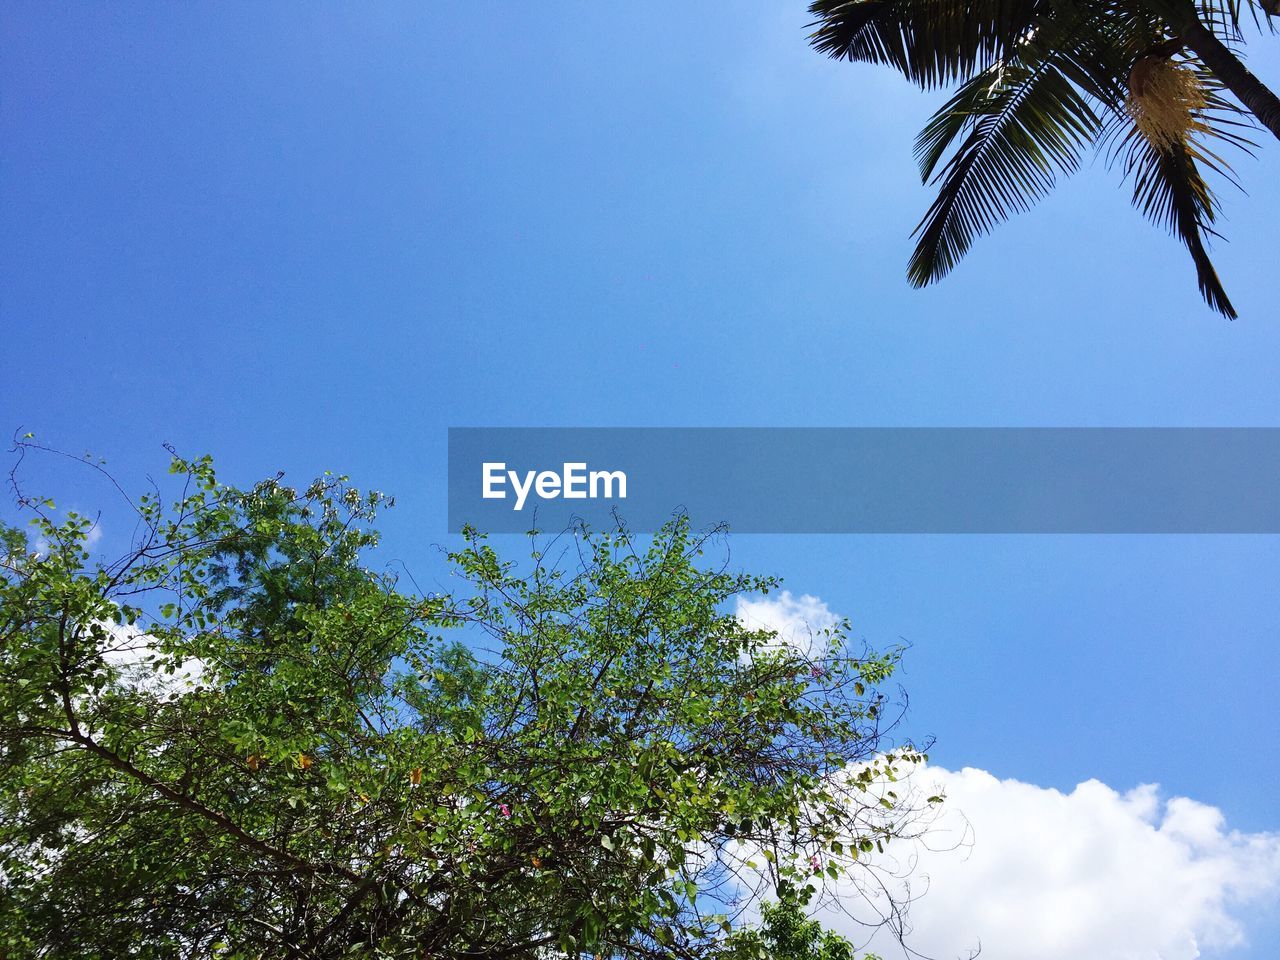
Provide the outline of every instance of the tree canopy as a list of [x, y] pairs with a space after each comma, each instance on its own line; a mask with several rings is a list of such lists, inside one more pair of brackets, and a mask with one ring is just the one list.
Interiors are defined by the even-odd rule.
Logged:
[[[792, 887], [784, 885], [779, 900], [762, 904], [762, 922], [760, 926], [735, 933], [730, 939], [734, 960], [855, 960], [855, 949], [846, 938], [823, 928], [819, 922], [805, 915], [806, 899]], [[864, 960], [880, 960], [868, 953]]]
[[243, 489], [220, 482], [209, 459], [172, 460], [180, 492], [171, 504], [155, 490], [127, 500], [138, 529], [127, 552], [107, 563], [88, 548], [92, 519], [20, 493], [37, 536], [4, 529], [0, 586], [0, 954], [8, 958], [228, 957], [238, 958], [618, 956], [695, 958], [728, 949], [742, 908], [759, 889], [817, 890], [841, 873], [869, 869], [869, 855], [910, 832], [912, 815], [891, 781], [924, 756], [909, 743], [893, 745], [889, 681], [899, 656], [852, 645], [844, 622], [802, 648], [736, 619], [733, 598], [772, 591], [778, 582], [708, 562], [709, 538], [678, 517], [654, 537], [576, 531], [534, 540], [532, 555], [508, 560], [474, 530], [448, 555], [449, 591], [408, 590], [390, 566], [376, 570], [377, 515], [391, 500], [330, 475], [293, 490], [279, 477]]

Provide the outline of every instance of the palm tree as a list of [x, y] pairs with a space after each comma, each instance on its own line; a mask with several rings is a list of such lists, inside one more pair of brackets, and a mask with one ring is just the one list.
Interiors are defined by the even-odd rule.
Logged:
[[1210, 170], [1235, 183], [1229, 166], [1216, 151], [1218, 142], [1249, 149], [1241, 130], [1256, 122], [1280, 138], [1280, 99], [1247, 70], [1237, 55], [1244, 18], [1276, 13], [1280, 0], [1131, 0], [1127, 3], [1063, 0], [813, 0], [809, 10], [818, 17], [810, 43], [830, 57], [890, 65], [924, 89], [959, 85], [917, 137], [916, 152], [923, 180], [938, 186], [938, 195], [913, 233], [918, 243], [908, 266], [909, 281], [920, 287], [949, 273], [977, 237], [1047, 193], [1059, 177], [1074, 172], [1088, 150], [1104, 150], [1132, 178], [1134, 206], [1182, 239], [1194, 260], [1200, 292], [1212, 307], [1230, 318], [1236, 315], [1203, 243], [1212, 234], [1219, 204], [1204, 175]]

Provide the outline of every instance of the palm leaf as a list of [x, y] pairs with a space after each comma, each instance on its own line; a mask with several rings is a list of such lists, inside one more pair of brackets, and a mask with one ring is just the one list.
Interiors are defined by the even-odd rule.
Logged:
[[1197, 159], [1216, 167], [1214, 159], [1203, 154], [1190, 142], [1163, 149], [1158, 148], [1134, 132], [1127, 139], [1129, 150], [1126, 172], [1134, 177], [1133, 203], [1145, 216], [1179, 237], [1187, 248], [1195, 265], [1199, 290], [1211, 307], [1232, 320], [1237, 316], [1204, 246], [1204, 233], [1213, 234], [1212, 224], [1216, 218], [1216, 198], [1201, 173]]
[[[1237, 108], [1221, 96], [1218, 83], [1201, 70], [1208, 103], [1188, 141], [1173, 147], [1151, 146], [1137, 134], [1128, 108], [1130, 70], [1141, 57], [1173, 55], [1178, 49], [1174, 26], [1189, 15], [1185, 0], [1142, 0], [1135, 4], [1075, 4], [1043, 0], [814, 0], [812, 46], [831, 57], [889, 65], [925, 89], [959, 82], [959, 88], [923, 129], [915, 145], [922, 179], [938, 187], [937, 196], [912, 234], [918, 242], [908, 266], [908, 278], [920, 287], [951, 271], [977, 238], [999, 222], [1030, 207], [1062, 177], [1076, 170], [1085, 146], [1117, 147], [1127, 155], [1126, 170], [1134, 175], [1134, 203], [1144, 214], [1180, 237], [1192, 255], [1201, 292], [1213, 307], [1229, 317], [1235, 314], [1206, 252], [1203, 234], [1212, 233], [1216, 202], [1204, 178], [1209, 171], [1233, 180], [1229, 165], [1203, 142], [1217, 139], [1248, 150]], [[1268, 7], [1259, 0], [1195, 0], [1193, 11], [1218, 34], [1237, 40], [1243, 12]]]
[[916, 144], [923, 176], [929, 177], [951, 143], [967, 129], [966, 138], [932, 182], [939, 184], [939, 194], [912, 235], [919, 240], [908, 267], [908, 278], [920, 287], [947, 274], [966, 253], [975, 238], [1015, 213], [1024, 211], [1053, 187], [1059, 174], [1069, 174], [1078, 167], [1080, 155], [1102, 128], [1096, 113], [1051, 58], [1033, 64], [1015, 63], [990, 68], [967, 82], [927, 125]]
[[818, 17], [809, 41], [815, 49], [833, 58], [890, 65], [923, 88], [947, 85], [1008, 57], [1010, 49], [1026, 36], [1050, 5], [1032, 0], [980, 0], [966, 3], [955, 0], [814, 0], [808, 10]]
[[1109, 121], [1103, 139], [1112, 143], [1111, 157], [1124, 156], [1124, 175], [1134, 177], [1133, 203], [1148, 219], [1180, 238], [1189, 251], [1197, 273], [1197, 283], [1203, 297], [1214, 309], [1233, 320], [1237, 315], [1205, 248], [1204, 234], [1217, 235], [1213, 227], [1217, 215], [1218, 201], [1206, 178], [1205, 170], [1240, 188], [1229, 162], [1208, 145], [1218, 141], [1252, 156], [1254, 143], [1241, 132], [1254, 128], [1240, 107], [1224, 98], [1221, 83], [1195, 59], [1183, 59], [1181, 64], [1197, 71], [1208, 102], [1200, 118], [1206, 126], [1185, 142], [1171, 149], [1162, 149], [1142, 138], [1127, 115], [1119, 110]]

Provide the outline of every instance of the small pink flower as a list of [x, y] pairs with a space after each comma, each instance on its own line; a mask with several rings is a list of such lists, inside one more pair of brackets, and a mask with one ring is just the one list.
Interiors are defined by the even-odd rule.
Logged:
[[811, 856], [810, 863], [814, 872], [819, 872], [821, 869], [821, 860], [816, 854]]
[[499, 811], [504, 818], [510, 818], [512, 814], [511, 808], [505, 803], [501, 803], [498, 807]]
[[813, 666], [810, 670], [810, 674], [814, 679], [822, 677], [824, 672], [822, 668], [817, 666]]

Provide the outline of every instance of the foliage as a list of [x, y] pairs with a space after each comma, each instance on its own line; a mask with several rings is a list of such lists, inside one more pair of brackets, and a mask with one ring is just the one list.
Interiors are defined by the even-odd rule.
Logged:
[[92, 520], [28, 496], [39, 550], [14, 530], [4, 530], [0, 606], [0, 955], [11, 958], [535, 957], [553, 952], [647, 958], [700, 956], [724, 947], [752, 879], [813, 891], [905, 832], [910, 815], [889, 782], [921, 756], [911, 745], [890, 749], [884, 692], [898, 656], [851, 649], [843, 623], [807, 652], [739, 623], [727, 606], [740, 592], [768, 593], [777, 582], [706, 565], [707, 541], [679, 517], [643, 545], [624, 531], [536, 539], [532, 559], [513, 564], [473, 530], [448, 558], [456, 589], [422, 596], [366, 564], [378, 541], [374, 517], [390, 500], [327, 475], [299, 492], [275, 478], [243, 490], [220, 482], [209, 459], [172, 461], [183, 492], [166, 508], [156, 491], [129, 501], [139, 529], [127, 554], [112, 563], [95, 560], [86, 544]]
[[[759, 929], [745, 929], [734, 933], [729, 942], [729, 956], [736, 960], [855, 960], [855, 950], [848, 940], [832, 931], [825, 930], [819, 922], [808, 917], [804, 909], [805, 899], [792, 886], [780, 888], [778, 901], [762, 904], [762, 923]], [[863, 960], [880, 960], [871, 954], [865, 954]]]
[[[1213, 141], [1249, 149], [1240, 132], [1246, 110], [1280, 136], [1280, 101], [1242, 66], [1230, 48], [1241, 43], [1242, 4], [1175, 0], [956, 3], [951, 0], [815, 0], [809, 8], [818, 18], [811, 42], [829, 56], [890, 66], [924, 89], [955, 86], [954, 93], [920, 132], [915, 149], [923, 181], [938, 186], [938, 195], [915, 230], [916, 246], [907, 275], [917, 287], [933, 282], [952, 270], [977, 237], [1016, 212], [1024, 211], [1080, 165], [1088, 150], [1107, 151], [1133, 182], [1133, 205], [1180, 238], [1192, 256], [1201, 293], [1212, 307], [1230, 318], [1236, 315], [1203, 244], [1218, 215], [1218, 202], [1204, 175], [1208, 170], [1235, 182]], [[1178, 91], [1175, 108], [1148, 81], [1154, 76]], [[1225, 86], [1240, 103], [1224, 97]]]

